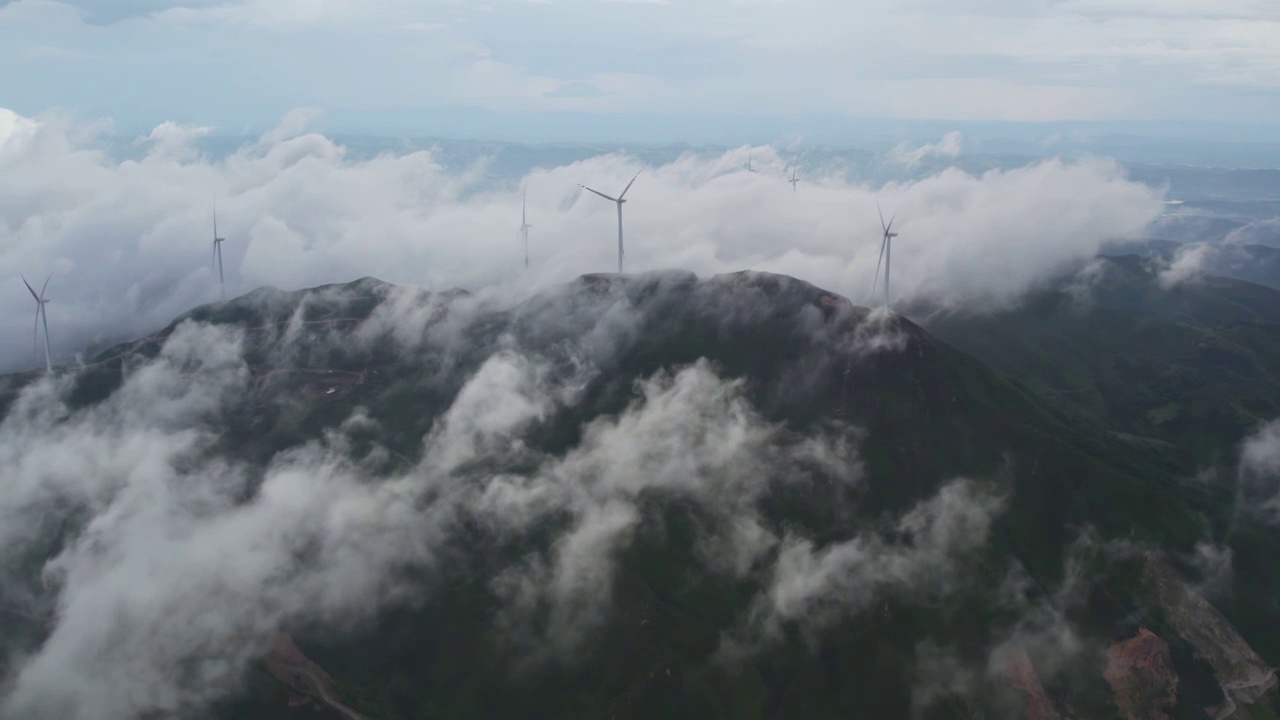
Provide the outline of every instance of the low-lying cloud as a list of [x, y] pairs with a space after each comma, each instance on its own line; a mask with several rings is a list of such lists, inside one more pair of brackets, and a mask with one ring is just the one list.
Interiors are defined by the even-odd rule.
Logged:
[[[65, 365], [90, 341], [131, 337], [156, 329], [187, 309], [219, 297], [211, 261], [212, 209], [216, 196], [229, 296], [266, 284], [291, 289], [371, 275], [391, 282], [432, 288], [541, 287], [587, 273], [614, 269], [616, 262], [615, 206], [576, 187], [580, 183], [619, 193], [641, 164], [621, 152], [534, 171], [497, 189], [481, 183], [484, 165], [451, 175], [428, 150], [356, 160], [331, 139], [306, 131], [307, 110], [290, 113], [276, 130], [220, 159], [201, 156], [191, 143], [207, 130], [165, 123], [139, 142], [140, 158], [113, 159], [97, 126], [79, 126], [56, 116], [28, 119], [6, 113], [0, 122], [0, 271], [13, 285], [0, 296], [7, 342], [0, 347], [0, 369], [35, 366], [28, 341], [34, 304], [17, 278], [51, 275], [49, 317], [54, 353]], [[1043, 161], [1011, 170], [972, 175], [954, 168], [924, 179], [877, 188], [852, 185], [836, 175], [807, 177], [794, 194], [783, 181], [787, 162], [774, 147], [755, 147], [708, 158], [690, 155], [646, 169], [629, 193], [625, 213], [628, 271], [681, 268], [704, 274], [753, 268], [791, 274], [865, 303], [880, 252], [877, 199], [888, 213], [898, 212], [892, 280], [897, 295], [988, 305], [1009, 302], [1045, 275], [1091, 255], [1108, 239], [1135, 235], [1162, 211], [1160, 192], [1126, 179], [1117, 163], [1101, 159]], [[525, 273], [520, 239], [521, 188], [528, 188], [531, 268]], [[949, 156], [955, 144], [944, 140], [926, 154]], [[745, 171], [748, 151], [756, 173]]]
[[[832, 424], [802, 434], [766, 419], [749, 403], [745, 386], [703, 361], [641, 378], [631, 406], [587, 423], [572, 448], [552, 454], [529, 442], [530, 431], [581, 402], [583, 388], [599, 371], [589, 344], [612, 338], [627, 320], [600, 313], [601, 330], [583, 332], [581, 345], [529, 351], [507, 337], [474, 364], [422, 440], [421, 459], [388, 473], [384, 448], [357, 446], [354, 437], [377, 437], [379, 421], [360, 408], [318, 439], [279, 453], [264, 466], [252, 466], [219, 448], [226, 427], [258, 391], [246, 355], [254, 343], [289, 343], [293, 324], [267, 334], [185, 321], [152, 360], [132, 360], [122, 386], [100, 404], [76, 410], [69, 401], [74, 375], [46, 376], [25, 387], [0, 425], [0, 457], [10, 469], [0, 480], [0, 604], [46, 623], [47, 637], [21, 655], [0, 655], [0, 714], [43, 720], [122, 720], [146, 713], [186, 715], [239, 691], [246, 671], [281, 627], [356, 629], [386, 608], [422, 602], [444, 577], [475, 573], [474, 555], [505, 544], [525, 549], [485, 578], [497, 608], [493, 629], [525, 659], [570, 661], [610, 614], [619, 560], [643, 528], [662, 528], [652, 515], [653, 499], [697, 509], [698, 529], [690, 555], [710, 575], [759, 581], [761, 594], [733, 637], [764, 648], [777, 623], [805, 623], [814, 631], [868, 607], [878, 593], [944, 593], [952, 584], [951, 561], [983, 542], [1000, 500], [969, 480], [955, 481], [900, 519], [892, 537], [856, 529], [850, 538], [824, 547], [767, 519], [761, 501], [779, 488], [803, 488], [815, 478], [855, 487], [863, 478], [855, 428]], [[437, 332], [404, 333], [418, 351], [445, 352], [467, 320], [461, 313], [444, 322], [435, 305], [400, 291], [386, 303], [412, 328], [435, 316]], [[347, 337], [359, 344], [395, 337], [396, 319], [381, 313]]]
[[1240, 496], [1237, 501], [1241, 505], [1240, 510], [1259, 513], [1270, 522], [1280, 525], [1280, 420], [1273, 420], [1262, 425], [1243, 441], [1241, 448], [1239, 467]]

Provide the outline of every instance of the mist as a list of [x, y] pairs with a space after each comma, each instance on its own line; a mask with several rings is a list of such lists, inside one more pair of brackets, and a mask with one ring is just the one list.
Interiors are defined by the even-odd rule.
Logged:
[[[296, 110], [258, 139], [215, 161], [195, 148], [211, 128], [165, 123], [136, 141], [135, 159], [118, 160], [107, 150], [106, 125], [78, 123], [57, 115], [26, 119], [3, 110], [0, 140], [0, 272], [13, 282], [0, 301], [8, 343], [0, 347], [0, 369], [13, 370], [37, 365], [27, 339], [35, 305], [17, 277], [22, 272], [36, 284], [50, 274], [48, 315], [55, 361], [69, 365], [85, 347], [151, 333], [190, 308], [219, 298], [212, 261], [213, 205], [217, 203], [229, 298], [263, 285], [293, 289], [369, 276], [415, 287], [530, 290], [617, 267], [615, 206], [576, 187], [581, 182], [607, 193], [618, 193], [642, 164], [627, 153], [607, 154], [490, 183], [483, 162], [460, 172], [447, 172], [429, 149], [357, 159], [331, 139], [306, 130], [315, 113]], [[680, 268], [704, 275], [747, 268], [796, 276], [865, 303], [881, 249], [877, 201], [887, 216], [897, 214], [892, 270], [895, 296], [1001, 307], [1061, 267], [1093, 255], [1107, 239], [1135, 236], [1162, 211], [1162, 192], [1128, 179], [1116, 163], [1107, 159], [1052, 160], [976, 175], [952, 168], [922, 179], [871, 187], [848, 183], [836, 169], [808, 168], [796, 193], [783, 180], [791, 155], [786, 149], [744, 146], [712, 157], [689, 154], [645, 170], [626, 197], [626, 271]], [[906, 165], [959, 152], [960, 136], [952, 133], [936, 143], [893, 151]], [[522, 188], [527, 188], [531, 267], [526, 273], [518, 232]], [[750, 152], [754, 173], [744, 169]]]
[[[24, 386], [0, 424], [0, 456], [11, 470], [0, 481], [0, 606], [42, 626], [39, 642], [0, 653], [0, 714], [43, 720], [122, 720], [147, 713], [185, 717], [236, 695], [276, 630], [300, 627], [331, 633], [358, 631], [390, 608], [412, 608], [429, 601], [448, 579], [480, 576], [494, 605], [490, 630], [520, 667], [575, 663], [611, 615], [621, 558], [642, 537], [663, 533], [655, 499], [696, 511], [697, 533], [685, 552], [706, 575], [750, 582], [759, 594], [725, 636], [725, 656], [766, 652], [784, 625], [812, 633], [873, 606], [879, 594], [943, 596], [960, 587], [952, 565], [982, 546], [1002, 500], [978, 481], [939, 479], [941, 491], [907, 510], [889, 532], [853, 524], [844, 536], [821, 543], [768, 517], [761, 506], [773, 493], [826, 484], [854, 492], [864, 481], [858, 428], [838, 422], [800, 431], [766, 418], [750, 402], [745, 384], [704, 361], [640, 377], [628, 406], [585, 423], [578, 439], [562, 451], [543, 451], [531, 439], [562, 413], [582, 405], [584, 388], [635, 335], [641, 319], [605, 295], [558, 296], [542, 311], [521, 316], [536, 338], [532, 347], [507, 334], [483, 344], [462, 339], [485, 319], [486, 297], [462, 297], [445, 315], [440, 300], [391, 287], [377, 312], [350, 331], [306, 334], [293, 321], [261, 331], [187, 320], [177, 326], [154, 357], [129, 359], [121, 386], [99, 403], [83, 407], [72, 401], [77, 374], [46, 375]], [[454, 369], [437, 367], [436, 378], [458, 376], [458, 386], [422, 438], [419, 456], [391, 462], [377, 419], [360, 406], [316, 437], [278, 452], [260, 466], [222, 445], [225, 434], [262, 395], [248, 356], [305, 357], [335, 343], [365, 354], [390, 342], [406, 357], [443, 357]], [[853, 358], [894, 351], [877, 313], [852, 330]], [[747, 318], [772, 301], [744, 294], [732, 298]], [[555, 302], [606, 304], [574, 315]], [[569, 341], [546, 341], [567, 329]]]

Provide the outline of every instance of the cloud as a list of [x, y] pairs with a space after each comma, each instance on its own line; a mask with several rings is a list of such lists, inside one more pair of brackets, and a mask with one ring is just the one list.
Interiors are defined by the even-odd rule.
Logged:
[[1207, 541], [1201, 541], [1196, 544], [1191, 557], [1191, 564], [1201, 578], [1195, 590], [1213, 601], [1231, 597], [1232, 593], [1234, 573], [1233, 566], [1233, 553], [1230, 547]]
[[936, 496], [922, 502], [899, 520], [896, 530], [910, 540], [897, 544], [871, 532], [818, 549], [808, 538], [784, 536], [765, 592], [754, 603], [742, 638], [729, 637], [726, 649], [732, 655], [754, 647], [754, 643], [777, 641], [787, 626], [796, 626], [814, 643], [822, 632], [841, 621], [870, 609], [889, 594], [904, 593], [919, 597], [944, 597], [963, 583], [951, 573], [959, 567], [957, 559], [986, 544], [992, 522], [1002, 507], [1003, 499], [977, 483], [961, 479], [945, 485]]
[[578, 82], [579, 83], [564, 83], [555, 89], [543, 94], [547, 97], [581, 98], [588, 97], [596, 97], [608, 94], [591, 84]]
[[904, 142], [895, 147], [889, 154], [889, 160], [904, 165], [909, 168], [914, 168], [927, 158], [954, 158], [960, 154], [962, 145], [962, 134], [956, 130], [948, 133], [936, 143], [928, 143], [918, 147], [913, 147], [909, 144]]
[[[49, 635], [24, 657], [0, 655], [0, 706], [7, 717], [116, 720], [148, 713], [190, 714], [235, 692], [276, 629], [302, 624], [355, 630], [385, 607], [419, 602], [430, 595], [436, 577], [492, 565], [465, 559], [503, 542], [526, 548], [490, 577], [501, 636], [528, 657], [565, 660], [608, 617], [617, 558], [651, 519], [654, 497], [699, 508], [702, 520], [693, 553], [709, 572], [745, 578], [778, 542], [757, 504], [773, 487], [803, 484], [815, 472], [856, 483], [860, 466], [843, 432], [797, 435], [763, 419], [748, 401], [743, 381], [722, 379], [706, 361], [641, 379], [632, 406], [584, 426], [581, 440], [562, 454], [546, 454], [527, 442], [528, 431], [577, 403], [611, 343], [623, 341], [634, 318], [609, 311], [617, 302], [605, 296], [592, 312], [596, 325], [571, 331], [569, 343], [523, 345], [514, 337], [499, 337], [494, 350], [462, 363], [459, 386], [424, 438], [421, 461], [390, 475], [379, 469], [385, 450], [357, 450], [352, 438], [379, 433], [378, 422], [359, 409], [320, 439], [278, 453], [262, 468], [225, 454], [218, 439], [261, 398], [245, 356], [299, 352], [278, 346], [300, 342], [296, 321], [266, 332], [183, 322], [153, 360], [130, 359], [122, 386], [100, 404], [78, 409], [69, 402], [76, 377], [45, 377], [26, 386], [0, 424], [0, 457], [14, 470], [0, 479], [0, 605], [50, 619]], [[415, 339], [415, 357], [441, 359], [467, 351], [456, 335], [484, 319], [483, 298], [457, 298], [462, 307]], [[376, 346], [396, 322], [384, 313], [351, 335], [311, 335], [312, 352]], [[414, 328], [423, 312], [407, 290], [393, 290], [386, 307]], [[910, 528], [949, 518], [925, 511], [903, 521]], [[9, 560], [33, 555], [43, 561], [19, 566]], [[549, 544], [530, 541], [550, 529]], [[491, 541], [475, 543], [477, 529]]]
[[1274, 420], [1264, 424], [1244, 440], [1241, 446], [1239, 465], [1239, 479], [1241, 495], [1237, 499], [1237, 511], [1256, 513], [1272, 523], [1280, 522], [1280, 420]]
[[1212, 247], [1206, 244], [1188, 244], [1178, 248], [1172, 261], [1157, 260], [1164, 266], [1159, 270], [1158, 280], [1161, 286], [1167, 290], [1181, 284], [1193, 281], [1203, 275], [1212, 253]]
[[[226, 0], [115, 0], [109, 3], [94, 2], [93, 0], [56, 0], [59, 4], [75, 8], [79, 11], [85, 23], [93, 25], [110, 25], [129, 19], [145, 17], [174, 8], [200, 8], [227, 4]], [[20, 0], [6, 0], [0, 3], [0, 9], [7, 5], [23, 2]]]
[[[949, 119], [1219, 119], [1218, 106], [1245, 108], [1262, 123], [1280, 116], [1280, 105], [1259, 90], [1280, 84], [1280, 61], [1269, 42], [1280, 22], [1273, 8], [1260, 3], [1046, 2], [1029, 4], [867, 1], [855, 7], [830, 0], [797, 3], [712, 0], [703, 3], [603, 2], [582, 5], [519, 2], [496, 14], [481, 3], [417, 3], [406, 0], [291, 2], [258, 0], [62, 2], [30, 1], [1, 6], [0, 46], [26, 68], [5, 100], [25, 110], [68, 106], [93, 114], [110, 113], [154, 125], [176, 107], [168, 98], [191, 97], [192, 75], [199, 75], [200, 122], [260, 122], [264, 102], [276, 113], [296, 103], [366, 110], [463, 104], [495, 108], [565, 108], [565, 100], [542, 96], [581, 72], [580, 57], [590, 57], [608, 97], [579, 98], [571, 107], [684, 114], [694, 110], [759, 114], [762, 93], [772, 99], [766, 115], [832, 113]], [[29, 60], [33, 47], [61, 47], [91, 53], [107, 66], [126, 64], [145, 75], [154, 93], [122, 101], [113, 75], [71, 64]], [[504, 70], [495, 78], [468, 67], [458, 47], [481, 53]], [[427, 44], [401, 28], [412, 24], [445, 25]], [[844, 68], [878, 66], [881, 72], [851, 77]], [[431, 70], [407, 75], [393, 70], [414, 63]], [[200, 38], [210, 52], [192, 53], [192, 40]]]
[[[161, 125], [139, 159], [116, 161], [86, 127], [51, 116], [33, 120], [6, 115], [10, 129], [0, 152], [0, 271], [13, 284], [1, 301], [4, 335], [17, 339], [0, 349], [0, 369], [31, 366], [26, 343], [30, 305], [17, 274], [51, 274], [49, 316], [53, 350], [64, 365], [87, 343], [135, 337], [153, 331], [193, 306], [219, 297], [209, 262], [212, 202], [217, 199], [229, 296], [266, 284], [292, 289], [371, 275], [392, 282], [433, 288], [543, 287], [616, 264], [616, 215], [611, 205], [577, 190], [577, 182], [621, 189], [641, 164], [625, 154], [609, 154], [481, 184], [483, 165], [451, 175], [430, 150], [356, 159], [332, 139], [305, 131], [308, 112], [299, 110], [263, 137], [216, 162], [185, 147], [201, 130]], [[1048, 273], [1092, 255], [1109, 238], [1135, 235], [1162, 210], [1159, 192], [1129, 180], [1115, 163], [1098, 159], [1044, 162], [974, 176], [953, 168], [921, 180], [875, 188], [852, 185], [839, 177], [814, 175], [794, 194], [782, 182], [786, 161], [771, 147], [753, 149], [754, 174], [744, 171], [746, 148], [715, 156], [692, 154], [647, 169], [627, 196], [627, 270], [682, 268], [705, 274], [749, 268], [792, 274], [864, 303], [874, 273], [879, 235], [876, 202], [899, 214], [892, 283], [899, 298], [922, 297], [990, 306], [1009, 302]], [[525, 274], [516, 230], [520, 215], [520, 187], [528, 187], [532, 269]]]
[[[605, 277], [604, 284], [544, 293], [522, 305], [507, 329], [486, 340], [482, 331], [511, 298], [493, 293], [447, 297], [372, 284], [319, 292], [278, 326], [252, 329], [182, 322], [152, 359], [129, 358], [122, 385], [102, 403], [82, 408], [71, 400], [78, 378], [66, 375], [37, 378], [23, 389], [0, 424], [0, 458], [11, 470], [0, 482], [0, 605], [48, 620], [48, 636], [19, 654], [0, 654], [0, 713], [29, 718], [117, 720], [149, 713], [185, 715], [233, 695], [276, 630], [303, 627], [356, 631], [385, 609], [428, 601], [444, 579], [480, 576], [493, 600], [491, 632], [526, 668], [573, 662], [612, 618], [621, 560], [640, 543], [668, 542], [702, 573], [758, 589], [740, 625], [726, 628], [726, 653], [765, 651], [784, 625], [815, 634], [871, 608], [882, 596], [944, 596], [965, 584], [956, 563], [982, 547], [1003, 501], [983, 483], [957, 479], [886, 527], [857, 525], [820, 543], [766, 511], [772, 494], [823, 487], [857, 488], [862, 480], [857, 430], [839, 423], [797, 430], [762, 417], [744, 380], [725, 378], [706, 360], [637, 378], [629, 406], [587, 422], [568, 448], [548, 452], [535, 440], [547, 426], [586, 409], [586, 390], [634, 340], [646, 320]], [[261, 375], [262, 358], [359, 357], [393, 349], [443, 402], [429, 419], [418, 459], [387, 465], [390, 450], [366, 442], [389, 430], [361, 407], [313, 440], [281, 450], [260, 466], [224, 439], [228, 428], [269, 410], [273, 400]], [[705, 312], [731, 326], [750, 326], [777, 305], [754, 284], [726, 280]], [[384, 301], [371, 317], [349, 332], [310, 331], [300, 326], [310, 307], [372, 295]], [[851, 358], [884, 350], [884, 317], [874, 314], [848, 330]], [[665, 512], [688, 513], [694, 531], [665, 539]], [[803, 318], [798, 331], [822, 334], [826, 326]], [[269, 292], [254, 299], [264, 308], [277, 301]]]

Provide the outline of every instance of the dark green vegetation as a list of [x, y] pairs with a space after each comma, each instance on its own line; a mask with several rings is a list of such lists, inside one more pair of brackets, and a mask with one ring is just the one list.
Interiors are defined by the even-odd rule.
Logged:
[[1280, 290], [1209, 275], [1167, 288], [1160, 285], [1157, 266], [1136, 256], [1105, 257], [1088, 290], [1083, 292], [1077, 278], [1065, 278], [1035, 293], [1014, 310], [983, 315], [917, 309], [929, 331], [1023, 383], [1082, 427], [1151, 447], [1177, 469], [1164, 482], [1171, 490], [1177, 480], [1198, 498], [1192, 503], [1212, 525], [1212, 538], [1232, 547], [1235, 587], [1218, 599], [1222, 608], [1268, 662], [1280, 664], [1280, 645], [1272, 631], [1280, 569], [1273, 560], [1280, 551], [1274, 529], [1234, 513], [1234, 468], [1242, 439], [1264, 422], [1280, 417]]
[[[1229, 462], [1239, 439], [1259, 421], [1280, 415], [1280, 293], [1217, 278], [1165, 291], [1135, 257], [1112, 260], [1082, 307], [1067, 290], [1047, 289], [1013, 312], [977, 317], [933, 315], [923, 328], [901, 317], [879, 318], [807, 283], [775, 275], [743, 273], [700, 280], [691, 275], [590, 276], [506, 308], [459, 293], [405, 297], [373, 279], [300, 293], [265, 291], [190, 313], [191, 319], [247, 329], [246, 356], [258, 391], [233, 410], [218, 450], [258, 465], [335, 427], [361, 407], [379, 424], [357, 448], [388, 447], [385, 472], [413, 466], [423, 451], [422, 441], [484, 361], [503, 349], [540, 357], [565, 376], [584, 364], [597, 369], [574, 402], [558, 406], [523, 441], [554, 457], [577, 447], [590, 423], [623, 413], [636, 399], [637, 381], [705, 359], [724, 377], [743, 379], [751, 405], [791, 436], [840, 435], [855, 443], [865, 477], [842, 476], [817, 466], [804, 484], [773, 483], [760, 508], [771, 530], [797, 532], [823, 547], [869, 531], [909, 547], [916, 540], [893, 521], [955, 477], [972, 477], [1007, 497], [988, 543], [956, 559], [961, 580], [941, 598], [888, 589], [871, 606], [813, 634], [793, 623], [756, 653], [721, 661], [725, 635], [739, 630], [769, 576], [762, 570], [737, 579], [706, 572], [694, 549], [706, 521], [699, 509], [655, 491], [639, 496], [643, 517], [633, 542], [618, 554], [610, 614], [571, 655], [529, 666], [493, 622], [503, 608], [489, 584], [494, 575], [556, 537], [556, 519], [513, 542], [475, 528], [441, 578], [424, 579], [420, 601], [383, 613], [371, 627], [286, 627], [305, 652], [336, 678], [340, 697], [371, 720], [484, 717], [710, 718], [910, 717], [914, 706], [930, 717], [961, 717], [977, 708], [1019, 708], [1023, 698], [1000, 674], [986, 675], [992, 649], [1018, 634], [1050, 636], [1055, 623], [1068, 623], [1092, 650], [1133, 627], [1134, 617], [1153, 617], [1134, 568], [1101, 549], [1118, 540], [1186, 556], [1201, 539], [1222, 534], [1230, 497], [1219, 487], [1178, 482], [1206, 464]], [[1027, 650], [1061, 709], [1088, 718], [1117, 717], [1095, 652], [1063, 659], [1042, 643]], [[72, 404], [86, 407], [111, 395], [128, 369], [158, 352], [177, 322], [157, 337], [106, 351], [76, 381]], [[247, 696], [221, 710], [224, 718], [319, 717], [288, 705], [278, 687], [255, 675]], [[1245, 597], [1226, 613], [1269, 662], [1280, 663], [1280, 646], [1268, 638], [1280, 611]], [[1252, 525], [1235, 536], [1248, 573], [1274, 578], [1260, 549], [1279, 548], [1274, 531]], [[1192, 718], [1213, 684], [1178, 645], [1175, 657], [1191, 674], [1176, 716]], [[926, 673], [919, 659], [926, 640], [971, 673], [966, 683]], [[410, 340], [377, 329], [378, 311], [393, 304]], [[1076, 542], [1085, 527], [1097, 534], [1088, 544]], [[1084, 582], [1066, 570], [1084, 567]]]
[[1241, 438], [1261, 422], [1280, 416], [1280, 302], [1280, 292], [1259, 285], [1209, 276], [1163, 289], [1154, 266], [1135, 256], [1105, 258], [1087, 289], [1078, 280], [1059, 282], [1026, 298], [1016, 310], [991, 314], [924, 311], [920, 316], [933, 334], [1022, 381], [1080, 423], [1096, 424], [1105, 430], [1168, 443], [1165, 452], [1175, 455], [1183, 468], [1206, 467], [1231, 459]]

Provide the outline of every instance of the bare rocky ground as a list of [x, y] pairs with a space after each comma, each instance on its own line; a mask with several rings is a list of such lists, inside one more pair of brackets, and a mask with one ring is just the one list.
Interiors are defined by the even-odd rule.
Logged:
[[1164, 711], [1177, 703], [1178, 679], [1169, 646], [1165, 641], [1146, 628], [1141, 628], [1134, 637], [1111, 645], [1107, 652], [1108, 663], [1103, 675], [1115, 694], [1115, 702], [1127, 720], [1169, 720], [1170, 716]]
[[362, 716], [339, 701], [333, 691], [334, 681], [321, 667], [309, 659], [294, 643], [288, 635], [277, 632], [274, 638], [271, 650], [264, 659], [265, 668], [275, 679], [288, 687], [290, 691], [289, 703], [291, 707], [306, 705], [318, 708], [328, 707], [349, 720], [364, 720]]
[[1253, 705], [1278, 686], [1275, 669], [1268, 666], [1224, 616], [1202, 596], [1187, 584], [1164, 556], [1155, 552], [1147, 552], [1143, 577], [1150, 585], [1158, 602], [1163, 606], [1175, 631], [1195, 648], [1196, 653], [1208, 662], [1227, 699], [1225, 707], [1209, 709], [1211, 715], [1217, 718], [1231, 717], [1238, 705]]

